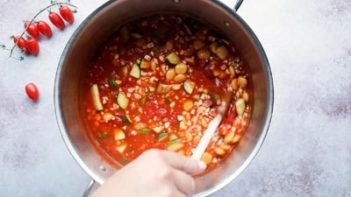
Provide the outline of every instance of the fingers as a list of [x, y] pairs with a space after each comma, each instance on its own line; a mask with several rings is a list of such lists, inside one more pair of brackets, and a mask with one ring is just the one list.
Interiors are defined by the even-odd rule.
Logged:
[[163, 195], [161, 196], [174, 197], [185, 197], [189, 196], [184, 193], [180, 191], [179, 190], [178, 188], [174, 186], [175, 187], [171, 190], [172, 192], [167, 195]]
[[173, 152], [167, 151], [162, 151], [162, 155], [168, 164], [172, 166], [172, 167], [182, 171], [184, 171], [190, 174], [196, 174], [200, 173], [206, 169], [206, 164], [201, 161], [194, 160], [184, 156], [178, 154]]
[[174, 170], [173, 173], [174, 180], [173, 178], [174, 183], [179, 191], [185, 194], [187, 195], [185, 196], [192, 196], [194, 192], [195, 188], [195, 185], [194, 180], [192, 176], [182, 171], [178, 170]]

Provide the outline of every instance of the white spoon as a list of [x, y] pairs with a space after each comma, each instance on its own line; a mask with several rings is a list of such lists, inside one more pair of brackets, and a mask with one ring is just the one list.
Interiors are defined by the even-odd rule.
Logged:
[[231, 94], [224, 96], [224, 102], [225, 104], [220, 107], [219, 108], [219, 114], [215, 116], [215, 118], [211, 120], [207, 129], [205, 130], [203, 135], [200, 141], [195, 150], [194, 150], [192, 155], [191, 158], [195, 160], [200, 160], [208, 145], [215, 133], [224, 116], [228, 110], [231, 99]]

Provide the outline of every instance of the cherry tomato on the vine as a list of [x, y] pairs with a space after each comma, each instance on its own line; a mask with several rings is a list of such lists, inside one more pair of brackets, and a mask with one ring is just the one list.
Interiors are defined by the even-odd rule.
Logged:
[[13, 40], [14, 44], [16, 44], [20, 49], [24, 49], [25, 47], [25, 39], [23, 37], [17, 36], [13, 36]]
[[34, 38], [38, 39], [39, 37], [39, 33], [38, 29], [37, 24], [34, 23], [34, 21], [31, 25], [29, 21], [26, 21], [24, 24], [24, 28], [27, 30], [28, 34]]
[[60, 14], [64, 20], [71, 24], [75, 23], [74, 22], [74, 16], [72, 10], [67, 6], [61, 6], [59, 10]]
[[29, 38], [29, 39], [25, 41], [25, 47], [27, 52], [35, 56], [37, 56], [38, 55], [40, 50], [39, 46], [39, 42], [35, 39], [33, 38]]
[[65, 26], [64, 22], [60, 16], [55, 12], [50, 12], [49, 17], [49, 18], [53, 25], [54, 25], [58, 28], [62, 30], [64, 30]]
[[39, 96], [39, 91], [37, 87], [34, 83], [31, 82], [31, 83], [26, 84], [25, 89], [27, 95], [31, 100], [36, 101], [38, 100]]
[[52, 36], [52, 31], [50, 27], [45, 21], [42, 20], [38, 22], [37, 25], [39, 32], [48, 38], [51, 38]]

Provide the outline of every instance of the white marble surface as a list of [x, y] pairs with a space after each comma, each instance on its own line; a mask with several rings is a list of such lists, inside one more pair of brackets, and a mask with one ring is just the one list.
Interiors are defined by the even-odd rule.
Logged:
[[[270, 60], [275, 86], [275, 100], [274, 113], [269, 133], [261, 150], [249, 167], [233, 182], [212, 196], [351, 196], [351, 0], [246, 0], [239, 12], [256, 33], [263, 45]], [[69, 154], [61, 139], [55, 119], [53, 103], [53, 86], [55, 73], [59, 57], [67, 41], [80, 22], [91, 12], [106, 0], [72, 0], [80, 9], [76, 17], [78, 21], [63, 32], [55, 31], [52, 40], [42, 40], [40, 57], [34, 58], [29, 57], [20, 62], [8, 58], [5, 50], [0, 52], [0, 196], [6, 197], [21, 196], [79, 196], [90, 179], [79, 167]], [[9, 36], [22, 30], [22, 20], [30, 18], [37, 10], [48, 4], [49, 0], [0, 0], [0, 42], [10, 43]], [[24, 86], [29, 80], [37, 83], [40, 89], [41, 97], [39, 103], [32, 103], [25, 97]], [[229, 4], [234, 0], [225, 0]]]

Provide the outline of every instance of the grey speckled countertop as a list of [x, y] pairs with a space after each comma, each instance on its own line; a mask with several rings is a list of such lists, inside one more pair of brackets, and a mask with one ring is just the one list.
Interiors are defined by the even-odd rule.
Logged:
[[[275, 91], [275, 99], [274, 114], [269, 132], [261, 151], [248, 168], [233, 182], [212, 196], [351, 196], [351, 0], [245, 0], [239, 13], [253, 29], [262, 43], [270, 60], [274, 79]], [[80, 168], [70, 155], [61, 138], [55, 119], [53, 103], [53, 86], [55, 73], [59, 57], [68, 39], [79, 24], [87, 15], [104, 2], [104, 0], [73, 0], [80, 10], [76, 16], [77, 22], [61, 33], [55, 30], [53, 39], [41, 41], [41, 52], [39, 58], [27, 58], [21, 62], [8, 59], [5, 51], [0, 52], [0, 196], [58, 196], [80, 196], [90, 179]], [[49, 0], [0, 0], [1, 7], [0, 18], [0, 42], [10, 43], [9, 36], [22, 30], [22, 20], [30, 18], [38, 10], [48, 4]], [[34, 104], [27, 99], [24, 93], [24, 85], [30, 81], [37, 83], [41, 92], [40, 102]], [[235, 0], [225, 0], [228, 4]]]

